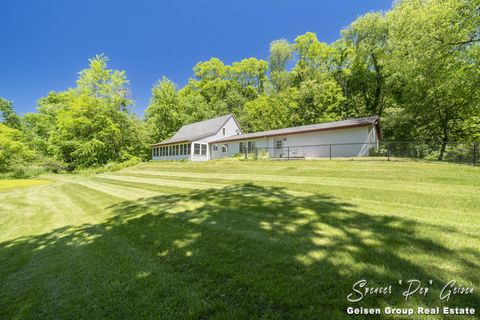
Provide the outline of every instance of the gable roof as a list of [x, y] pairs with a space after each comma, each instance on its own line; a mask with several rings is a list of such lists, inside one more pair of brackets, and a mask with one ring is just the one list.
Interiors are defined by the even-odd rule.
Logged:
[[319, 131], [358, 127], [371, 125], [375, 125], [378, 133], [380, 133], [378, 126], [378, 116], [371, 116], [368, 117], [329, 122], [317, 124], [301, 126], [280, 129], [265, 131], [252, 133], [242, 134], [224, 138], [209, 142], [211, 143], [233, 141], [274, 136], [303, 133]]
[[196, 140], [216, 134], [227, 122], [232, 116], [236, 123], [236, 120], [232, 113], [226, 115], [206, 120], [185, 125], [180, 128], [175, 134], [172, 138], [163, 141], [151, 146], [155, 146], [169, 144], [192, 141]]

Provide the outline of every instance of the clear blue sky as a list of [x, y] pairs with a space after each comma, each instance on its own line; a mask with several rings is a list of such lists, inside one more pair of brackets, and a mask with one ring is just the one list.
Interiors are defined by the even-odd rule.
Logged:
[[129, 79], [136, 112], [142, 114], [149, 101], [151, 86], [164, 75], [182, 87], [192, 75], [192, 67], [198, 62], [215, 56], [227, 63], [250, 57], [267, 59], [269, 44], [272, 40], [284, 38], [292, 42], [295, 37], [308, 31], [315, 32], [320, 41], [331, 42], [337, 39], [341, 30], [358, 16], [370, 11], [387, 10], [392, 6], [392, 0], [227, 0], [156, 1], [152, 0], [0, 0], [0, 96], [13, 101], [15, 110], [21, 114], [35, 110], [37, 100], [52, 90], [62, 90], [74, 86], [78, 71], [87, 67], [88, 59], [96, 54], [103, 53], [110, 57], [110, 68], [125, 70]]

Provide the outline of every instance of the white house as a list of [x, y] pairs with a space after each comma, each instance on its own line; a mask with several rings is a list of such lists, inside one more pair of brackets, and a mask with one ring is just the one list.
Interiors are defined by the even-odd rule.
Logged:
[[237, 154], [252, 153], [268, 158], [310, 158], [333, 157], [349, 157], [368, 156], [370, 149], [378, 147], [378, 143], [381, 137], [380, 132], [378, 116], [353, 119], [302, 126], [252, 133], [243, 134], [241, 129], [233, 114], [223, 116], [182, 126], [176, 134], [171, 138], [156, 144], [152, 145], [152, 159], [157, 160], [176, 160], [185, 159], [195, 161], [200, 161], [233, 156]]

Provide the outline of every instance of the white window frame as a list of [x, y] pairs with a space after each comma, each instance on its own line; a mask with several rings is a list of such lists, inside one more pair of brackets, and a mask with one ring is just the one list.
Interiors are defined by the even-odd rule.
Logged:
[[214, 151], [218, 151], [218, 145], [217, 144], [213, 144], [212, 149]]
[[200, 155], [201, 151], [201, 148], [200, 143], [193, 143], [193, 154], [196, 155]]
[[223, 144], [222, 147], [222, 153], [227, 153], [228, 151], [228, 144]]

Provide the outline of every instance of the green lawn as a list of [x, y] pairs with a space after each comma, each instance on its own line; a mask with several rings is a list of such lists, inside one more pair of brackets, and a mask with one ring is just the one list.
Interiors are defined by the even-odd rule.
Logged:
[[48, 180], [40, 179], [0, 179], [0, 192], [4, 192], [9, 191], [13, 189], [22, 188], [41, 185], [48, 184], [49, 182]]
[[[154, 162], [99, 175], [51, 175], [51, 184], [0, 192], [0, 319], [123, 319], [127, 318], [198, 319], [344, 319], [346, 306], [469, 306], [479, 308], [480, 260], [480, 169], [462, 165], [401, 161], [213, 161], [206, 163]], [[398, 284], [398, 279], [434, 280], [429, 295], [404, 299], [398, 291], [390, 296], [368, 297], [359, 303], [348, 303], [346, 297], [354, 282], [366, 278], [371, 285]], [[452, 297], [448, 303], [441, 303], [437, 296], [442, 285], [453, 278], [463, 285], [477, 287], [473, 295]]]

